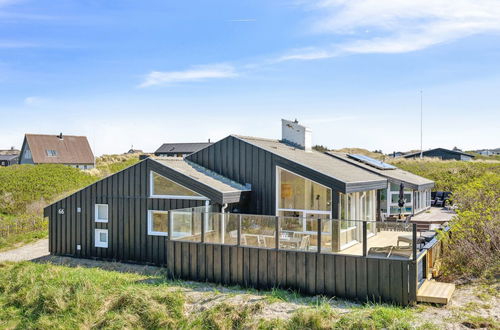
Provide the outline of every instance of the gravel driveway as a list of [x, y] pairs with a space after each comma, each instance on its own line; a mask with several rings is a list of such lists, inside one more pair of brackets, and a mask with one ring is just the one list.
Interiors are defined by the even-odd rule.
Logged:
[[23, 246], [15, 249], [2, 252], [0, 252], [0, 262], [5, 261], [13, 261], [15, 262], [34, 259], [49, 255], [48, 244], [48, 239], [43, 239], [36, 242], [29, 244]]

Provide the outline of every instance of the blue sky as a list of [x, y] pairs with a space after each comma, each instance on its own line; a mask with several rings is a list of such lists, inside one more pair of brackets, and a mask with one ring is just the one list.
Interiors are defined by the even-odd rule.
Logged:
[[386, 151], [418, 149], [420, 144], [420, 89], [424, 97], [424, 148], [441, 147], [470, 149], [500, 146], [500, 0], [446, 0], [396, 1], [392, 0], [272, 1], [61, 1], [0, 0], [0, 138], [0, 148], [20, 147], [24, 133], [72, 134], [89, 136], [96, 154], [125, 152], [131, 146], [151, 152], [164, 142], [216, 140], [234, 134], [280, 138], [280, 118], [298, 119], [313, 129], [313, 142], [333, 148], [359, 147]]

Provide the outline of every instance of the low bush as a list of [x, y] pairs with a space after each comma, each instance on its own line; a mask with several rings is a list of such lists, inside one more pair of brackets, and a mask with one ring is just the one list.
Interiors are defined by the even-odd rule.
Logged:
[[457, 207], [457, 215], [451, 222], [451, 232], [443, 237], [446, 247], [443, 259], [445, 268], [445, 274], [452, 279], [460, 278], [469, 279], [486, 275], [500, 276], [500, 175], [495, 173], [486, 173], [456, 188], [454, 195], [454, 200]]

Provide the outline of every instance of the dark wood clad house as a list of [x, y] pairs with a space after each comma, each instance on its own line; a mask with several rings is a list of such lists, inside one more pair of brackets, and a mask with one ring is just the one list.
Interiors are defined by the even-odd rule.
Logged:
[[[184, 158], [149, 158], [89, 186], [45, 208], [45, 216], [49, 218], [49, 247], [51, 254], [155, 264], [166, 267], [172, 276], [186, 279], [244, 285], [262, 288], [278, 286], [302, 291], [364, 300], [369, 299], [384, 300], [404, 304], [415, 301], [417, 278], [416, 262], [417, 252], [415, 227], [389, 227], [374, 223], [379, 207], [376, 191], [387, 188], [388, 180], [377, 174], [326, 154], [312, 150], [308, 131], [296, 122], [283, 121], [283, 140], [274, 140], [232, 135]], [[395, 247], [398, 234], [410, 237], [414, 244], [406, 250]], [[388, 238], [393, 239], [394, 250], [380, 260], [376, 256], [386, 253], [376, 244], [386, 244]]]
[[57, 135], [26, 134], [22, 146], [19, 160], [19, 164], [61, 164], [83, 169], [90, 169], [94, 167], [94, 156], [86, 136], [80, 136], [64, 135], [61, 133]]
[[19, 159], [19, 150], [18, 150], [13, 147], [9, 148], [11, 149], [1, 150], [0, 151], [0, 166], [10, 166], [18, 163]]
[[[455, 160], [468, 161], [472, 160], [475, 156], [458, 150], [451, 150], [443, 148], [436, 148], [424, 151], [423, 152], [423, 157], [433, 157], [438, 158], [442, 160]], [[420, 158], [420, 152], [414, 152], [416, 153], [406, 154], [401, 157], [408, 158]]]

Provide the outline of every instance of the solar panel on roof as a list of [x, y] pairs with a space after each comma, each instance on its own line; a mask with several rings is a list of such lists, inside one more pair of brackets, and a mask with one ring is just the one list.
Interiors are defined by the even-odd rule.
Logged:
[[382, 170], [396, 169], [396, 167], [392, 165], [383, 162], [364, 155], [356, 154], [348, 154], [347, 156], [356, 160], [362, 162], [366, 164]]

